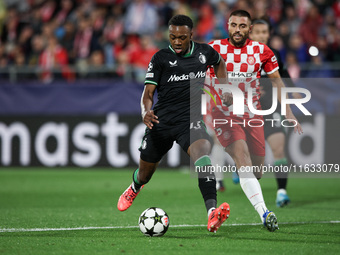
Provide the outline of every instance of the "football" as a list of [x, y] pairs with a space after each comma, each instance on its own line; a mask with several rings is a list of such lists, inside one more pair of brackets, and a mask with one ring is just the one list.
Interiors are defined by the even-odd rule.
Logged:
[[142, 212], [142, 213], [139, 218], [138, 224], [141, 231], [145, 236], [163, 236], [166, 232], [169, 226], [169, 218], [166, 212], [160, 208], [152, 207], [151, 207]]

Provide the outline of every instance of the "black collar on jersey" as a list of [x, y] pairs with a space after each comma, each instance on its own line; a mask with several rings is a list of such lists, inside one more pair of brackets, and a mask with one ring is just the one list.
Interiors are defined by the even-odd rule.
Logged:
[[[187, 57], [191, 55], [192, 54], [194, 49], [194, 45], [195, 45], [193, 41], [191, 41], [191, 48], [188, 54], [187, 52], [183, 57]], [[170, 50], [175, 54], [177, 55], [174, 49], [173, 49], [171, 45], [169, 45]]]

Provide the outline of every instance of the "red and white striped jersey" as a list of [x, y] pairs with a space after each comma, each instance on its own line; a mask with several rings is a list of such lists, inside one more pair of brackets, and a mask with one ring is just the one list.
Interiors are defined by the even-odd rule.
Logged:
[[[218, 40], [215, 40], [209, 43], [221, 56], [225, 61], [228, 74], [229, 83], [234, 86], [238, 86], [243, 91], [245, 100], [244, 106], [245, 114], [242, 116], [237, 116], [244, 118], [252, 118], [255, 116], [250, 111], [247, 104], [248, 98], [248, 89], [252, 87], [252, 92], [251, 94], [254, 108], [260, 110], [261, 108], [259, 100], [260, 96], [259, 83], [259, 79], [261, 76], [261, 71], [264, 70], [268, 75], [279, 69], [276, 57], [269, 47], [261, 43], [254, 41], [248, 39], [243, 47], [238, 48], [230, 44], [228, 39], [222, 39]], [[229, 107], [217, 105], [217, 108], [221, 110], [227, 116], [232, 116], [232, 105]], [[207, 76], [211, 79], [215, 78], [214, 68], [210, 67], [207, 72]], [[222, 91], [221, 90], [216, 92], [221, 95]]]

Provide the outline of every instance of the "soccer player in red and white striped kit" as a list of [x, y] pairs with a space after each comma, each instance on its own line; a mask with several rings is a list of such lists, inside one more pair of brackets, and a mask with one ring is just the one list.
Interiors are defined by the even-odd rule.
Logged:
[[[264, 201], [260, 184], [258, 180], [262, 177], [262, 172], [261, 167], [264, 163], [265, 149], [265, 142], [263, 126], [260, 120], [263, 121], [263, 117], [252, 113], [247, 105], [248, 97], [252, 97], [252, 104], [254, 109], [261, 110], [260, 99], [259, 79], [261, 76], [261, 70], [265, 71], [272, 82], [272, 85], [278, 89], [278, 99], [281, 100], [281, 89], [284, 85], [280, 77], [278, 70], [279, 69], [276, 57], [269, 47], [261, 43], [253, 41], [249, 39], [249, 33], [252, 27], [250, 14], [246, 11], [242, 10], [236, 10], [230, 14], [228, 23], [229, 37], [228, 39], [215, 40], [209, 43], [222, 57], [225, 61], [229, 79], [229, 85], [238, 87], [244, 93], [244, 115], [237, 115], [233, 114], [233, 103], [236, 99], [230, 93], [220, 89], [216, 90], [221, 96], [223, 103], [222, 105], [214, 105], [211, 111], [212, 119], [223, 119], [228, 121], [227, 124], [223, 123], [214, 125], [215, 132], [219, 141], [226, 151], [233, 159], [236, 165], [240, 179], [240, 184], [244, 192], [255, 209], [258, 213], [265, 227], [270, 231], [275, 231], [278, 227], [277, 218], [274, 213], [268, 210]], [[294, 131], [302, 132], [301, 126], [292, 112], [290, 107], [287, 103], [286, 112], [286, 118], [295, 123]], [[207, 70], [211, 79], [214, 79], [214, 72], [212, 68]], [[248, 94], [248, 88], [252, 88], [252, 93]], [[258, 166], [257, 171], [254, 171], [253, 166]], [[230, 125], [232, 122], [237, 124]]]

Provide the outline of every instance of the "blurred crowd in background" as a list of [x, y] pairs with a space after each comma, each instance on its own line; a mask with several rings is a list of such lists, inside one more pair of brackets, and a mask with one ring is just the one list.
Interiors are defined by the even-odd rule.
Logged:
[[[272, 27], [270, 45], [279, 51], [292, 77], [325, 77], [338, 76], [331, 64], [340, 61], [340, 0], [259, 0], [255, 1], [243, 0], [175, 1], [163, 0], [29, 0], [0, 0], [0, 27], [1, 31], [0, 58], [0, 75], [3, 77], [7, 75], [5, 71], [12, 67], [27, 70], [39, 68], [39, 78], [47, 84], [57, 76], [54, 71], [59, 69], [59, 76], [71, 82], [80, 77], [121, 77], [130, 76], [140, 82], [145, 78], [145, 72], [152, 55], [160, 49], [168, 46], [168, 21], [174, 14], [186, 14], [194, 20], [194, 41], [207, 42], [215, 39], [228, 37], [227, 22], [230, 13], [236, 9], [244, 9], [250, 12], [252, 18], [266, 18]], [[310, 64], [311, 69], [300, 69], [306, 64]], [[22, 75], [30, 79], [30, 71]]]

